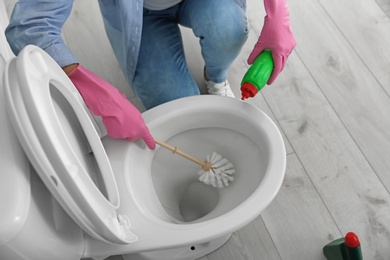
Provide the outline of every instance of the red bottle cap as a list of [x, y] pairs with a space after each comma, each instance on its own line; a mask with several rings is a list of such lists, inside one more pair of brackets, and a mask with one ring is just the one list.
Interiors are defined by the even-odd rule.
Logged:
[[242, 98], [240, 99], [244, 100], [250, 97], [254, 97], [258, 92], [258, 89], [252, 84], [248, 82], [244, 82], [241, 87]]
[[345, 245], [350, 248], [355, 248], [359, 246], [360, 244], [358, 237], [355, 233], [351, 232], [348, 232], [345, 237]]

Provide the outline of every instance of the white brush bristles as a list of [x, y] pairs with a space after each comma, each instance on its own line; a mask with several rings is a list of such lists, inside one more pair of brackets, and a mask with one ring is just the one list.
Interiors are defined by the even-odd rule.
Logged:
[[228, 186], [230, 182], [234, 180], [233, 174], [235, 173], [235, 169], [232, 163], [230, 163], [227, 159], [222, 157], [219, 153], [213, 152], [212, 154], [207, 156], [207, 161], [212, 164], [212, 168], [208, 171], [202, 170], [197, 173], [200, 175], [199, 180], [200, 181], [208, 185], [212, 185], [214, 187], [220, 188]]

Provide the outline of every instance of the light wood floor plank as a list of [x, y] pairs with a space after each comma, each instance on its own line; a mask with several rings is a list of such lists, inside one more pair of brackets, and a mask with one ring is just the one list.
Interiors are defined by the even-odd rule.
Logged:
[[385, 13], [390, 17], [390, 1], [388, 0], [376, 0], [376, 1], [380, 6]]
[[[389, 211], [388, 192], [381, 187], [381, 183], [375, 180], [374, 174], [378, 175], [387, 188], [390, 187], [388, 170], [390, 166], [389, 156], [390, 138], [390, 106], [389, 97], [359, 57], [336, 27], [333, 22], [323, 23], [326, 13], [313, 2], [305, 1], [307, 8], [303, 9], [292, 3], [291, 8], [301, 17], [305, 17], [307, 23], [301, 25], [298, 35], [306, 40], [296, 47], [298, 53], [333, 107], [347, 129], [363, 154], [353, 152], [350, 156], [345, 157], [349, 149], [340, 150], [337, 154], [338, 162], [343, 158], [342, 164], [349, 165], [347, 172], [356, 176], [343, 185], [354, 186], [356, 194], [354, 200], [367, 208], [359, 210], [355, 207], [354, 213], [366, 220], [355, 223], [370, 225], [362, 231], [369, 248], [367, 254], [369, 259], [373, 259], [378, 255], [384, 255], [389, 254], [388, 240], [390, 227], [388, 217]], [[377, 228], [378, 224], [382, 228], [380, 233]], [[376, 212], [376, 217], [373, 217], [372, 212]], [[329, 195], [329, 191], [322, 196]], [[382, 202], [375, 205], [375, 201]], [[366, 180], [367, 176], [371, 180]], [[372, 209], [377, 207], [377, 211]], [[340, 217], [343, 217], [340, 211]], [[369, 168], [373, 168], [374, 172]]]
[[[383, 10], [375, 1], [357, 0], [347, 0], [343, 1], [333, 0], [319, 0], [320, 3], [334, 22], [334, 23], [370, 71], [366, 73], [373, 74], [384, 89], [390, 94], [390, 29], [390, 19]], [[365, 86], [368, 88], [371, 86]]]
[[310, 179], [307, 175], [296, 154], [289, 154], [287, 162], [287, 167], [286, 176], [282, 187], [276, 198], [266, 210], [261, 215], [282, 258], [286, 260], [313, 259], [325, 259], [322, 252], [323, 246], [335, 239], [342, 236], [339, 230]]
[[[376, 254], [385, 255], [390, 254], [387, 237], [390, 229], [390, 196], [349, 133], [314, 81], [300, 62], [299, 57], [294, 54], [290, 56], [291, 63], [289, 63], [280, 79], [280, 87], [263, 90], [269, 104], [291, 144], [333, 218], [343, 234], [353, 230], [358, 234], [365, 248], [364, 253], [365, 259], [375, 259]], [[382, 228], [378, 233], [378, 226]]]
[[[362, 65], [354, 60], [341, 57], [335, 60], [336, 63], [344, 63], [343, 59], [351, 64], [347, 70], [354, 71], [354, 81], [339, 89], [346, 91], [341, 91], [334, 95], [324, 86], [324, 91], [331, 101], [365, 155], [388, 189], [390, 189], [390, 178], [388, 171], [390, 164], [389, 156], [390, 152], [390, 102], [389, 94], [390, 86], [390, 19], [382, 11], [374, 1], [343, 1], [336, 4], [340, 9], [345, 10], [343, 18], [338, 15], [342, 15], [335, 6], [336, 2], [328, 1], [321, 1], [329, 14], [336, 23], [353, 48], [363, 61]], [[335, 96], [344, 96], [343, 101]], [[384, 88], [388, 92], [383, 92], [380, 88]], [[347, 72], [342, 67], [340, 72]], [[364, 70], [364, 66], [368, 66], [368, 70]], [[340, 101], [345, 104], [340, 105]]]
[[237, 232], [233, 233], [231, 238], [229, 239], [227, 243], [217, 250], [206, 256], [208, 260], [234, 259], [235, 260], [279, 260], [281, 259], [264, 223], [260, 216], [254, 221], [243, 228]]

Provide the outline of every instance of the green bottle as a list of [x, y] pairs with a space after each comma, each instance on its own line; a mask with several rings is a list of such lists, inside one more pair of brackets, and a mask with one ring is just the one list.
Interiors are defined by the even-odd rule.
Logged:
[[274, 66], [272, 55], [270, 50], [263, 50], [255, 60], [246, 73], [243, 78], [241, 85], [242, 101], [250, 97], [254, 97], [265, 85], [269, 79], [273, 70]]
[[360, 243], [357, 235], [353, 232], [349, 232], [343, 237], [335, 240], [329, 243], [323, 247], [323, 252], [325, 256], [328, 260], [363, 260], [362, 252]]

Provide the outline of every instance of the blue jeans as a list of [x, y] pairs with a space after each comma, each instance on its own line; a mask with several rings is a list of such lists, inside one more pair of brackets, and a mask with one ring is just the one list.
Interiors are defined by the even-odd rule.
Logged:
[[204, 60], [207, 75], [211, 81], [218, 83], [223, 82], [227, 77], [229, 67], [238, 55], [248, 36], [245, 0], [185, 0], [170, 8], [159, 11], [155, 11], [144, 9], [143, 18], [143, 25], [140, 52], [132, 86], [134, 92], [143, 103], [146, 109], [148, 109], [168, 101], [188, 96], [200, 94], [197, 84], [187, 67], [179, 25], [191, 28], [200, 41], [201, 51]]

